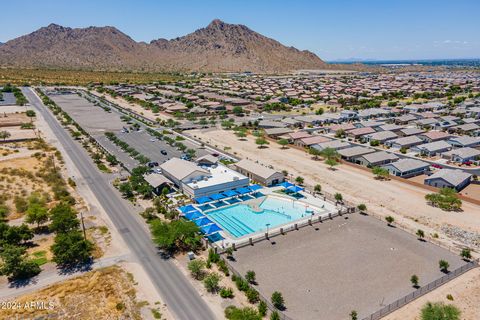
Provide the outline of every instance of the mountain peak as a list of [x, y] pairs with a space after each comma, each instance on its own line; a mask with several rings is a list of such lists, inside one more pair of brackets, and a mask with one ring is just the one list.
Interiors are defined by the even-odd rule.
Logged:
[[316, 69], [324, 67], [325, 63], [314, 54], [307, 51], [301, 51], [291, 47], [287, 47], [240, 24], [229, 24], [219, 19], [214, 19], [209, 25], [187, 35], [170, 40], [162, 39], [153, 40], [149, 43], [138, 43], [113, 26], [100, 27], [74, 28], [64, 27], [53, 23], [29, 34], [9, 41], [0, 46], [0, 66], [40, 67], [72, 69], [166, 71], [205, 71], [212, 72], [249, 71], [271, 73], [302, 69]]

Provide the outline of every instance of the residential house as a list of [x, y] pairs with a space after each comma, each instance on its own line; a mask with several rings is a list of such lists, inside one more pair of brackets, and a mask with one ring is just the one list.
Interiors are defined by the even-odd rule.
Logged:
[[425, 179], [424, 184], [439, 188], [450, 188], [460, 191], [464, 188], [469, 185], [471, 181], [472, 175], [462, 170], [458, 169], [441, 169]]
[[360, 164], [369, 167], [379, 166], [393, 162], [398, 160], [400, 158], [399, 157], [392, 153], [391, 153], [384, 151], [379, 151], [371, 153], [365, 154], [356, 158], [356, 160]]
[[397, 161], [383, 166], [383, 168], [387, 169], [391, 175], [400, 177], [407, 178], [419, 175], [424, 174], [429, 171], [430, 165], [429, 163], [420, 160], [408, 158], [404, 158], [406, 159], [401, 159]]
[[234, 164], [235, 169], [240, 173], [246, 176], [252, 180], [263, 185], [268, 186], [275, 185], [284, 181], [284, 177], [283, 173], [279, 172], [267, 167], [247, 159], [243, 159], [238, 162]]

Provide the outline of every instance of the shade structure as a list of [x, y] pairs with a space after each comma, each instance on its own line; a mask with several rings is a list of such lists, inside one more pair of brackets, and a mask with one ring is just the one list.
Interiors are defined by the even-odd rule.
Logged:
[[195, 211], [191, 211], [185, 214], [185, 218], [189, 220], [192, 220], [197, 219], [205, 216], [203, 215], [198, 211], [196, 209]]
[[294, 185], [286, 189], [288, 190], [296, 193], [304, 190], [305, 189], [296, 185]]
[[207, 235], [208, 240], [212, 242], [216, 242], [224, 239], [223, 235], [222, 237], [218, 232], [216, 232], [212, 234], [208, 236]]
[[210, 224], [213, 223], [211, 220], [206, 217], [201, 217], [201, 218], [194, 220], [194, 223], [198, 226], [205, 226]]
[[207, 225], [200, 228], [201, 232], [202, 232], [207, 235], [209, 235], [222, 230], [219, 226], [213, 223], [208, 225]]
[[284, 188], [288, 188], [293, 186], [295, 185], [287, 181], [285, 181], [281, 183], [278, 185]]
[[190, 204], [185, 206], [179, 207], [179, 210], [183, 213], [187, 213], [192, 211], [196, 211], [196, 208]]
[[255, 184], [248, 187], [251, 191], [253, 191], [254, 192], [263, 188], [263, 187], [257, 184]]
[[200, 198], [195, 198], [195, 201], [200, 204], [207, 203], [207, 202], [211, 202], [213, 200], [209, 197], [198, 197]]
[[222, 194], [212, 194], [214, 195], [210, 195], [209, 197], [214, 200], [217, 200], [224, 199], [226, 196]]
[[237, 192], [233, 190], [229, 190], [222, 193], [224, 194], [224, 195], [228, 197], [232, 197], [238, 195], [238, 192]]
[[251, 191], [251, 190], [245, 187], [241, 187], [243, 188], [239, 188], [234, 191], [238, 192], [240, 194], [244, 194], [252, 192]]

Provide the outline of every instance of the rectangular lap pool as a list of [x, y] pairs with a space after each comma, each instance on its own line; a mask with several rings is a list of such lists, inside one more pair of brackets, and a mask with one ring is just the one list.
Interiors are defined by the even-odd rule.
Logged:
[[317, 214], [327, 212], [322, 208], [313, 208], [301, 202], [267, 196], [259, 205], [241, 203], [231, 206], [210, 211], [205, 213], [210, 218], [216, 222], [219, 226], [235, 238], [239, 238], [248, 234], [259, 232], [267, 229], [267, 225], [271, 229], [284, 224], [290, 223], [305, 217], [311, 216], [312, 211]]

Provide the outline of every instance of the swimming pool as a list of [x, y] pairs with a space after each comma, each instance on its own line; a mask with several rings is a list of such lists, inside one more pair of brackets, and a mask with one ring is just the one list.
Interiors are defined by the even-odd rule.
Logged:
[[[268, 196], [254, 209], [249, 204], [240, 203], [231, 206], [210, 211], [205, 213], [208, 217], [215, 221], [220, 227], [236, 238], [267, 229], [267, 224], [270, 229], [312, 215], [312, 210], [306, 204], [296, 201]], [[316, 207], [313, 212], [318, 213], [320, 210]]]

